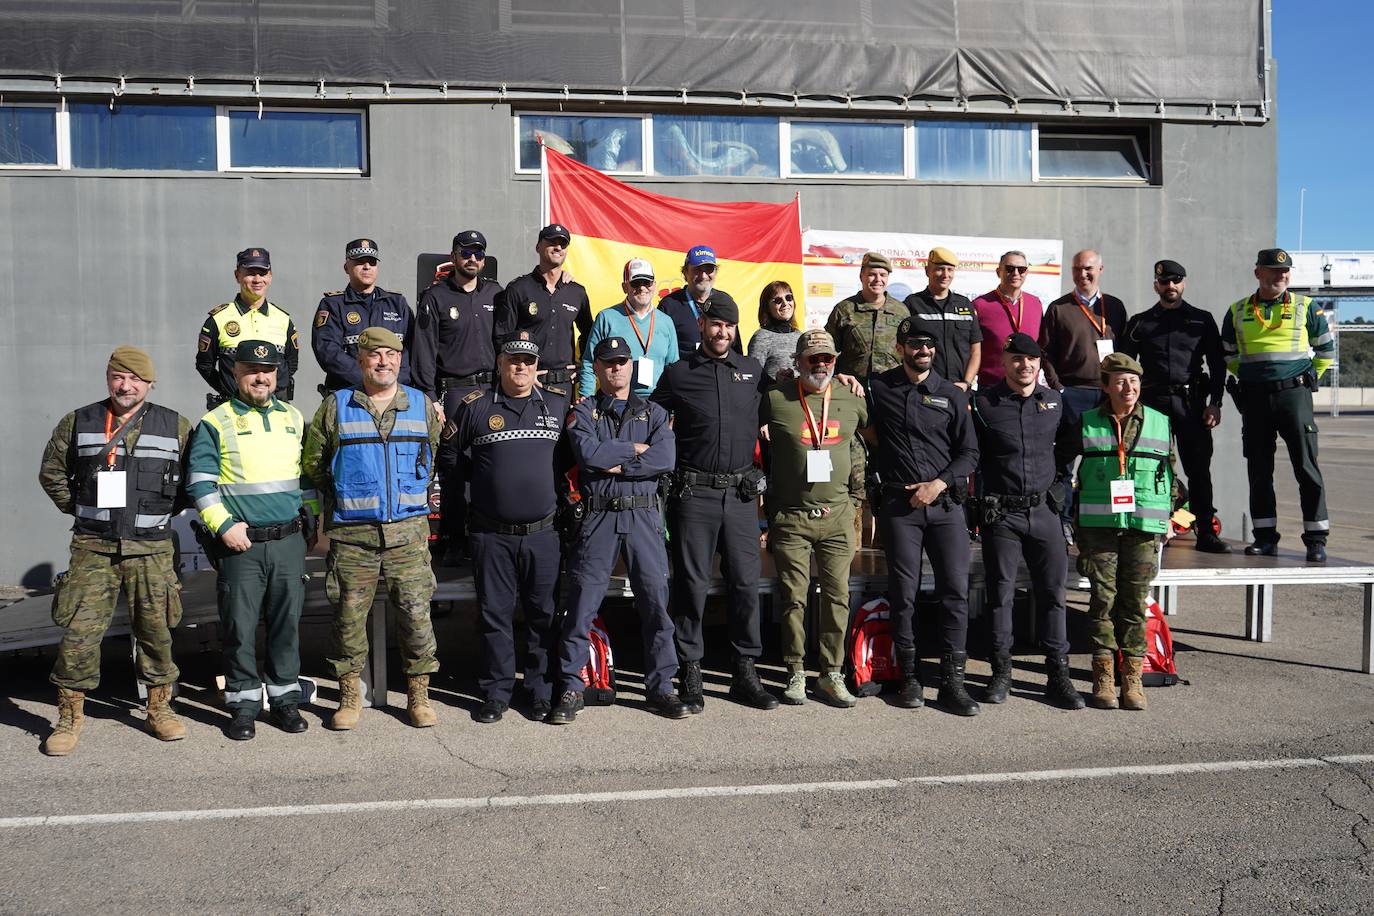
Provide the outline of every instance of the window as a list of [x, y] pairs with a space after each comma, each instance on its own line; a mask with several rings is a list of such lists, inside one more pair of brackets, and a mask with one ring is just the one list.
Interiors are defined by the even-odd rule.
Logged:
[[227, 114], [229, 157], [227, 167], [231, 169], [268, 169], [341, 171], [360, 172], [364, 170], [363, 116], [360, 112], [324, 110], [300, 111], [266, 109], [260, 115], [257, 109], [230, 109]]
[[1088, 180], [1145, 183], [1149, 178], [1148, 165], [1141, 151], [1141, 144], [1135, 135], [1046, 133], [1042, 130], [1039, 140], [1039, 178], [1047, 180]]
[[519, 171], [538, 171], [540, 167], [540, 139], [550, 148], [603, 172], [641, 174], [645, 171], [643, 151], [643, 120], [640, 116], [626, 117], [535, 115], [520, 114], [517, 121], [518, 167]]
[[215, 113], [214, 106], [184, 106], [133, 104], [116, 104], [112, 110], [107, 103], [76, 103], [70, 105], [71, 159], [73, 168], [97, 169], [175, 170], [210, 171], [217, 169]]
[[654, 144], [654, 174], [679, 176], [779, 177], [779, 121], [775, 118], [753, 117], [655, 115], [652, 120]]
[[0, 105], [0, 166], [58, 166], [57, 122], [55, 106], [48, 106]]
[[902, 178], [905, 174], [905, 125], [901, 122], [859, 122], [794, 120], [787, 124], [790, 155], [790, 176], [849, 176]]
[[928, 181], [956, 181], [1031, 182], [1032, 125], [1028, 124], [988, 122], [961, 122], [919, 121], [916, 125], [916, 179]]

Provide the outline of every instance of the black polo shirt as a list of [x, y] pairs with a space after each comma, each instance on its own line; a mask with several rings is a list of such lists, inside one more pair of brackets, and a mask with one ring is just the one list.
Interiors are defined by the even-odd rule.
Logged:
[[714, 473], [742, 472], [752, 464], [757, 441], [759, 404], [769, 385], [759, 362], [730, 350], [723, 359], [714, 359], [696, 349], [666, 367], [649, 399], [663, 407], [673, 416], [679, 466]]
[[592, 325], [592, 317], [586, 289], [580, 284], [560, 278], [554, 290], [550, 293], [537, 267], [529, 273], [512, 280], [496, 300], [494, 333], [498, 341], [523, 330], [540, 347], [540, 368], [564, 368], [575, 364], [574, 327], [579, 340], [585, 338]]
[[1159, 304], [1129, 319], [1118, 343], [1119, 350], [1137, 359], [1145, 373], [1142, 378], [1143, 394], [1152, 398], [1168, 393], [1161, 390], [1174, 386], [1200, 386], [1206, 393], [1208, 406], [1220, 406], [1223, 400], [1226, 366], [1217, 323], [1210, 313], [1185, 302], [1169, 310]]
[[902, 365], [873, 376], [870, 388], [870, 424], [877, 433], [876, 463], [884, 484], [911, 484], [941, 479], [952, 489], [973, 474], [978, 462], [978, 446], [969, 413], [967, 394], [933, 371], [921, 382], [913, 384]]
[[1006, 382], [1002, 381], [985, 390], [979, 390], [973, 400], [973, 416], [979, 447], [979, 471], [984, 491], [990, 494], [1025, 496], [1038, 493], [1043, 495], [1053, 483], [1058, 472], [1054, 457], [1055, 438], [1063, 415], [1060, 393], [1038, 383], [1028, 397], [1014, 393]]
[[433, 400], [439, 400], [438, 381], [446, 377], [462, 377], [493, 370], [495, 365], [494, 330], [495, 302], [503, 288], [496, 281], [480, 276], [473, 291], [462, 290], [456, 272], [451, 274], [422, 293], [418, 302], [416, 331], [412, 341], [411, 363], [413, 383]]
[[537, 388], [524, 398], [513, 398], [503, 393], [499, 386], [466, 397], [456, 416], [445, 426], [444, 439], [456, 436], [458, 449], [471, 452], [471, 506], [487, 518], [506, 524], [525, 524], [547, 518], [555, 510], [555, 449], [562, 434], [563, 420], [560, 401], [547, 402]]
[[942, 300], [938, 299], [927, 289], [907, 296], [904, 302], [911, 313], [933, 329], [936, 336], [936, 347], [932, 370], [949, 381], [963, 381], [973, 346], [981, 344], [983, 337], [976, 310], [968, 298], [952, 291]]

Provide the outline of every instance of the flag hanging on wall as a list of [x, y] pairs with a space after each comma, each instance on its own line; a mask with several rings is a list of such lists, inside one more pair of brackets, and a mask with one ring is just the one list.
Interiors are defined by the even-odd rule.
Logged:
[[783, 204], [751, 202], [700, 202], [664, 196], [633, 187], [544, 147], [548, 221], [564, 225], [572, 235], [566, 263], [577, 281], [587, 288], [593, 312], [623, 302], [622, 273], [626, 261], [639, 256], [653, 264], [659, 298], [684, 285], [681, 271], [687, 249], [702, 244], [713, 248], [719, 260], [716, 287], [730, 294], [740, 307], [740, 337], [745, 344], [758, 326], [758, 300], [761, 289], [772, 280], [786, 280], [796, 296], [796, 315], [805, 316], [799, 199]]

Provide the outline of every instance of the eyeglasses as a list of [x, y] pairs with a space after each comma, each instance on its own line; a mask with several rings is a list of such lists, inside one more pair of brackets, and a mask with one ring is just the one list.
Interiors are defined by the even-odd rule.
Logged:
[[627, 365], [631, 360], [627, 357], [620, 357], [622, 358], [608, 359], [600, 359], [599, 361], [606, 365], [618, 368]]
[[1015, 265], [1006, 264], [1001, 265], [1002, 269], [1008, 272], [1022, 274], [1026, 273], [1029, 269], [1028, 265]]
[[808, 361], [811, 365], [826, 365], [834, 362], [835, 358], [832, 354], [814, 354], [807, 357]]
[[771, 304], [778, 305], [785, 303], [794, 303], [794, 297], [791, 293], [779, 296], [776, 296], [771, 299]]
[[458, 252], [460, 259], [469, 259], [484, 260], [486, 256], [484, 250], [480, 249], [463, 249]]
[[652, 280], [639, 279], [630, 281], [631, 288], [635, 290], [640, 290], [650, 288], [654, 285], [654, 281]]

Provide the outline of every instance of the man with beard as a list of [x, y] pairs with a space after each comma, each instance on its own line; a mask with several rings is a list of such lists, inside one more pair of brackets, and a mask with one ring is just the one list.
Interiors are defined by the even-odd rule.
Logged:
[[[441, 426], [431, 401], [418, 389], [397, 384], [403, 341], [384, 328], [367, 328], [359, 337], [358, 347], [362, 386], [334, 393], [323, 402], [313, 418], [302, 456], [303, 471], [320, 489], [325, 531], [330, 537], [326, 591], [335, 608], [330, 662], [339, 681], [340, 704], [329, 724], [333, 730], [351, 730], [358, 722], [362, 707], [361, 676], [368, 654], [367, 623], [380, 579], [384, 576], [391, 605], [397, 615], [400, 653], [408, 680], [407, 707], [410, 723], [416, 728], [434, 726], [437, 720], [428, 699], [428, 677], [439, 669], [429, 604], [434, 588], [428, 549], [428, 491]], [[385, 692], [385, 683], [372, 686]]]
[[1085, 705], [1070, 680], [1065, 615], [1067, 549], [1058, 512], [1062, 505], [1063, 487], [1052, 491], [1057, 475], [1053, 459], [1055, 442], [1063, 411], [1059, 392], [1037, 383], [1041, 361], [1039, 344], [1027, 335], [1015, 334], [1005, 345], [1003, 353], [1005, 380], [978, 392], [973, 401], [973, 416], [979, 444], [979, 471], [985, 489], [979, 501], [987, 603], [992, 629], [992, 677], [983, 698], [989, 704], [1004, 703], [1011, 687], [1013, 641], [1012, 609], [1018, 569], [1023, 553], [1030, 575], [1038, 621], [1037, 632], [1046, 653], [1046, 699], [1061, 708], [1077, 710]]
[[757, 419], [760, 399], [770, 386], [760, 363], [735, 351], [740, 316], [733, 301], [712, 299], [699, 318], [701, 346], [666, 368], [651, 398], [671, 413], [678, 446], [678, 463], [668, 509], [673, 563], [673, 615], [679, 664], [680, 696], [690, 712], [699, 713], [704, 708], [701, 663], [704, 653], [702, 622], [717, 549], [728, 594], [728, 617], [735, 665], [729, 695], [742, 704], [765, 710], [776, 708], [779, 702], [761, 686], [754, 665], [762, 651], [758, 596], [759, 574], [757, 499], [764, 489], [763, 473], [753, 465], [758, 435]]
[[978, 450], [965, 393], [932, 370], [936, 333], [916, 318], [908, 317], [897, 328], [897, 349], [902, 364], [873, 378], [870, 395], [873, 415], [863, 435], [874, 448], [883, 497], [877, 509], [887, 553], [894, 646], [903, 678], [897, 703], [911, 709], [924, 704], [914, 632], [915, 604], [920, 581], [922, 547], [929, 553], [935, 577], [935, 596], [940, 605], [943, 640], [938, 701], [944, 709], [961, 716], [977, 715], [979, 707], [967, 694], [964, 684], [968, 606], [967, 597], [970, 555], [961, 498], [978, 463]]
[[[411, 363], [415, 385], [438, 407], [440, 421], [455, 415], [459, 405], [470, 392], [491, 387], [495, 362], [494, 335], [495, 302], [502, 291], [500, 283], [480, 275], [486, 260], [487, 241], [480, 231], [469, 229], [456, 234], [452, 239], [451, 272], [420, 295], [417, 312], [417, 326], [412, 345]], [[461, 461], [461, 453], [442, 445], [436, 463], [441, 479], [441, 554], [446, 565], [456, 565], [461, 560], [466, 536], [466, 470]]]
[[[262, 707], [264, 679], [273, 723], [288, 733], [304, 732], [308, 724], [299, 714], [299, 620], [304, 598], [304, 564], [308, 537], [313, 537], [315, 494], [301, 472], [300, 458], [305, 425], [300, 411], [274, 397], [279, 356], [276, 344], [252, 339], [238, 344], [234, 373], [239, 390], [235, 397], [203, 417], [194, 433], [189, 452], [187, 489], [205, 526], [216, 539], [209, 552], [219, 574], [218, 595], [226, 679], [225, 702], [234, 715], [225, 733], [234, 741], [254, 738], [254, 723]], [[257, 625], [265, 614], [267, 633], [264, 674], [259, 676], [256, 649]]]
[[1217, 323], [1211, 314], [1184, 301], [1186, 269], [1176, 261], [1160, 260], [1154, 267], [1154, 288], [1160, 300], [1154, 307], [1129, 319], [1119, 343], [1119, 350], [1139, 360], [1143, 370], [1141, 402], [1169, 417], [1190, 495], [1190, 509], [1195, 516], [1196, 550], [1210, 553], [1228, 553], [1232, 550], [1216, 533], [1210, 461], [1213, 453], [1212, 430], [1220, 424], [1226, 370]]
[[844, 709], [858, 702], [846, 687], [842, 672], [844, 637], [849, 615], [849, 573], [856, 546], [854, 515], [862, 486], [863, 449], [855, 447], [860, 429], [870, 423], [866, 402], [842, 385], [832, 385], [837, 349], [828, 331], [812, 330], [800, 335], [795, 356], [797, 378], [774, 387], [760, 402], [760, 426], [766, 427], [771, 447], [770, 483], [764, 498], [769, 517], [769, 543], [778, 573], [782, 610], [782, 651], [789, 677], [782, 701], [792, 706], [806, 703], [805, 621], [811, 582], [811, 560], [815, 557], [819, 582], [819, 674], [816, 692], [824, 702]]
[[156, 377], [151, 359], [139, 348], [124, 345], [113, 350], [105, 370], [108, 398], [67, 414], [57, 425], [43, 454], [39, 482], [60, 512], [73, 516], [69, 569], [55, 583], [51, 617], [64, 631], [50, 679], [58, 691], [58, 722], [41, 749], [50, 756], [69, 755], [76, 747], [84, 725], [84, 695], [98, 685], [102, 638], [110, 625], [121, 590], [128, 597], [130, 623], [137, 645], [137, 679], [148, 687], [146, 728], [162, 741], [180, 740], [187, 732], [170, 708], [172, 688], [180, 673], [172, 658], [172, 629], [182, 614], [170, 519], [182, 508], [182, 464], [191, 424], [174, 411], [146, 401]]
[[[703, 342], [698, 322], [706, 308], [713, 303], [723, 304], [738, 311], [738, 307], [730, 295], [714, 286], [719, 274], [716, 252], [709, 245], [695, 245], [687, 251], [682, 268], [683, 287], [670, 293], [659, 300], [658, 309], [673, 320], [676, 330], [679, 358], [685, 359]], [[744, 352], [738, 334], [730, 345], [738, 353]]]

